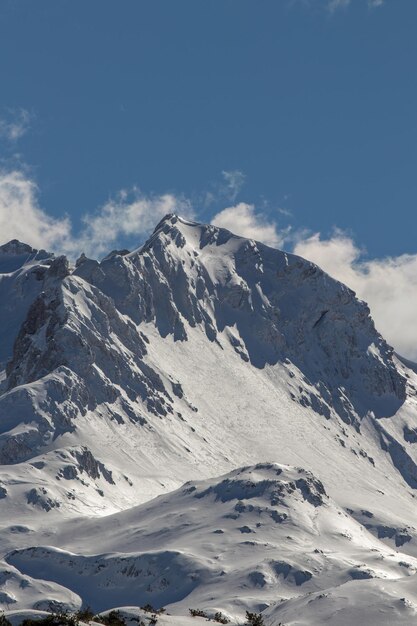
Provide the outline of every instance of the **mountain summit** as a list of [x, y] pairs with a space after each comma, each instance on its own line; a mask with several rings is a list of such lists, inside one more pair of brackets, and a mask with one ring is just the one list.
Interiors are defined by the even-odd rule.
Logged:
[[[12, 241], [0, 248], [0, 326], [2, 330], [0, 358], [0, 506], [7, 507], [10, 526], [0, 531], [0, 548], [5, 556], [12, 546], [20, 551], [8, 559], [15, 569], [14, 581], [29, 575], [38, 603], [42, 585], [25, 561], [35, 557], [50, 561], [47, 580], [56, 581], [51, 594], [76, 607], [80, 591], [55, 574], [56, 552], [40, 549], [42, 543], [84, 551], [89, 564], [94, 563], [87, 543], [75, 545], [61, 529], [58, 544], [42, 530], [46, 519], [58, 529], [84, 515], [96, 517], [113, 513], [124, 524], [128, 510], [137, 505], [141, 517], [149, 499], [180, 487], [186, 480], [214, 480], [216, 475], [265, 462], [306, 468], [313, 478], [289, 468], [290, 494], [276, 513], [289, 532], [304, 533], [314, 522], [314, 501], [298, 507], [297, 489], [325, 489], [324, 507], [331, 507], [331, 516], [348, 515], [348, 533], [365, 533], [366, 541], [388, 559], [385, 543], [407, 550], [411, 558], [407, 575], [413, 572], [417, 546], [414, 494], [417, 484], [417, 374], [395, 356], [392, 349], [376, 330], [367, 305], [356, 298], [355, 293], [306, 260], [235, 235], [226, 230], [168, 215], [160, 222], [146, 244], [134, 251], [114, 251], [100, 262], [81, 256], [73, 268], [66, 260]], [[267, 565], [249, 580], [269, 591], [260, 593], [257, 605], [302, 594], [297, 581], [306, 575], [310, 592], [326, 588], [330, 562], [322, 558], [318, 577], [304, 559], [296, 563], [287, 556], [281, 569]], [[213, 578], [212, 565], [196, 554], [178, 557], [167, 552], [160, 565], [168, 563], [179, 571], [200, 570], [199, 585]], [[398, 562], [380, 572], [365, 553], [373, 577], [400, 576]], [[192, 586], [172, 595], [154, 595], [166, 603], [185, 601]], [[29, 606], [23, 593], [3, 591], [9, 604], [14, 593], [16, 608]], [[235, 527], [226, 529], [225, 543], [234, 542]], [[226, 603], [231, 616], [240, 612], [230, 597]], [[239, 493], [234, 473], [230, 476], [230, 489]], [[157, 540], [154, 549], [168, 550], [168, 544]], [[233, 578], [234, 595], [244, 579]], [[319, 535], [332, 526], [333, 522], [323, 522]], [[113, 547], [125, 553], [134, 548], [130, 545]], [[152, 505], [152, 515], [157, 515], [159, 498]], [[98, 607], [103, 607], [99, 590], [95, 590]], [[209, 602], [199, 586], [199, 601]], [[266, 465], [262, 471], [273, 472], [275, 465]], [[213, 500], [224, 502], [223, 490]], [[175, 528], [182, 524], [177, 510]], [[190, 511], [191, 525], [199, 522]], [[340, 585], [350, 578], [340, 574]], [[242, 491], [242, 501], [252, 498]], [[253, 520], [241, 526], [251, 529]], [[62, 595], [59, 584], [69, 589]]]

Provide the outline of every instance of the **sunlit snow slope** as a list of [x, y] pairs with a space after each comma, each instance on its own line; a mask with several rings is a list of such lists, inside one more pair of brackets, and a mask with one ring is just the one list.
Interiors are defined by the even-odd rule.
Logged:
[[[13, 241], [0, 248], [0, 555], [0, 605], [8, 609], [45, 608], [51, 599], [72, 608], [88, 603], [100, 610], [150, 601], [183, 615], [194, 605], [226, 611], [232, 619], [241, 619], [245, 609], [265, 610], [265, 623], [344, 624], [344, 604], [357, 597], [362, 615], [379, 600], [384, 621], [363, 623], [406, 623], [415, 614], [410, 581], [416, 572], [417, 542], [415, 492], [417, 485], [417, 376], [410, 364], [400, 360], [377, 332], [365, 303], [358, 301], [353, 292], [308, 261], [218, 229], [169, 215], [158, 225], [148, 242], [134, 253], [113, 252], [100, 263], [81, 256], [74, 268], [64, 259]], [[320, 505], [305, 496], [313, 487], [318, 490]], [[230, 485], [231, 497], [224, 498], [225, 480]], [[204, 480], [175, 491], [183, 482]]]

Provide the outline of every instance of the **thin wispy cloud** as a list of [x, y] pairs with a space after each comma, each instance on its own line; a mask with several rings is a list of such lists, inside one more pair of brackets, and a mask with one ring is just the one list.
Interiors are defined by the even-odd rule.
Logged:
[[225, 193], [232, 202], [235, 202], [239, 193], [244, 185], [246, 176], [242, 171], [238, 170], [233, 170], [229, 171], [223, 170], [222, 174], [224, 181], [223, 189]]
[[[353, 2], [353, 0], [329, 0], [327, 6], [328, 10], [332, 13], [340, 9], [347, 9]], [[367, 4], [369, 8], [373, 9], [374, 8], [378, 8], [384, 4], [384, 0], [367, 0]]]
[[30, 127], [31, 115], [26, 109], [20, 109], [13, 112], [9, 112], [0, 117], [0, 138], [11, 143], [17, 142], [22, 136], [26, 134]]
[[194, 199], [196, 205], [206, 208], [214, 208], [229, 203], [236, 203], [238, 197], [246, 181], [246, 176], [244, 172], [238, 169], [233, 170], [221, 170], [221, 179], [210, 182], [206, 190], [196, 195]]
[[283, 207], [279, 207], [278, 209], [277, 207], [277, 212], [286, 217], [292, 217], [292, 212], [288, 209]]
[[306, 6], [315, 7], [318, 5], [322, 7], [329, 12], [333, 14], [341, 10], [345, 10], [355, 3], [366, 3], [369, 8], [372, 9], [380, 7], [385, 3], [385, 0], [292, 0], [291, 4], [295, 5], [297, 4]]
[[[329, 0], [327, 6], [328, 10], [333, 13], [340, 9], [347, 9], [353, 2], [353, 0]], [[378, 8], [384, 4], [384, 0], [367, 0], [367, 4], [369, 8], [373, 9], [374, 8]]]
[[330, 12], [332, 12], [336, 11], [340, 9], [345, 9], [350, 5], [351, 1], [352, 0], [330, 0], [327, 5]]

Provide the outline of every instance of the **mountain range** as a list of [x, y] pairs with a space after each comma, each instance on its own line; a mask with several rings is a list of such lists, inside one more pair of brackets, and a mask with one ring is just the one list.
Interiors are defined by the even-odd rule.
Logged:
[[209, 225], [198, 224], [170, 214], [159, 223], [146, 243], [135, 251], [113, 250], [100, 263], [83, 255], [75, 262], [14, 240], [0, 247], [0, 606], [13, 621], [25, 612], [43, 611], [52, 606], [73, 611], [88, 605], [96, 612], [120, 607], [131, 616], [147, 603], [168, 610], [158, 621], [163, 626], [204, 622], [204, 618], [189, 618], [188, 608], [199, 608], [212, 617], [219, 611], [235, 624], [243, 624], [246, 610], [260, 612], [266, 625], [417, 624], [417, 367], [394, 352], [375, 327], [368, 306], [349, 289], [309, 261]]

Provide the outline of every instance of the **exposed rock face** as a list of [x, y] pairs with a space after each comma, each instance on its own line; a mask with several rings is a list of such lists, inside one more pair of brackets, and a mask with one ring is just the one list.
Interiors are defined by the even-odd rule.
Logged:
[[64, 308], [60, 304], [59, 294], [57, 290], [53, 295], [49, 293], [49, 297], [43, 292], [35, 299], [28, 312], [27, 317], [20, 330], [14, 346], [13, 357], [6, 367], [6, 371], [9, 390], [21, 383], [28, 383], [38, 379], [62, 365], [68, 365], [63, 353], [57, 348], [55, 336], [59, 327], [63, 326], [67, 319], [67, 314]]
[[68, 259], [64, 256], [60, 256], [53, 260], [49, 268], [48, 273], [51, 277], [55, 277], [61, 279], [61, 280], [68, 276], [70, 272]]
[[[38, 251], [15, 240], [0, 247], [0, 371], [4, 369], [7, 362], [11, 359], [13, 351], [13, 344], [26, 317], [29, 309], [34, 301], [44, 289], [44, 282], [50, 265], [53, 261], [53, 255], [42, 251]], [[0, 390], [2, 386], [0, 382]]]

